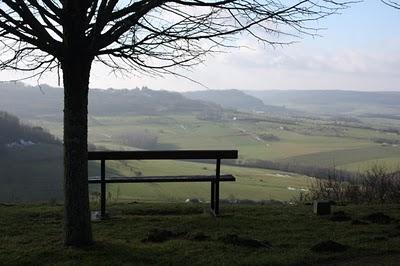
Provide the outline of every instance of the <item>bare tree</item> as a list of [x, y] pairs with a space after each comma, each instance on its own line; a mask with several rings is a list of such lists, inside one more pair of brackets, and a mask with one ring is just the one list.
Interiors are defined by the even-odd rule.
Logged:
[[350, 2], [326, 0], [299, 0], [293, 1], [259, 0], [0, 0], [0, 42], [1, 48], [0, 69], [11, 69], [31, 72], [35, 75], [42, 75], [45, 71], [61, 69], [64, 88], [64, 146], [65, 234], [65, 244], [77, 246], [91, 244], [92, 238], [89, 211], [87, 176], [87, 114], [89, 79], [93, 62], [98, 62], [110, 67], [113, 71], [128, 72], [135, 71], [150, 74], [178, 73], [177, 67], [189, 67], [201, 62], [207, 53], [218, 51], [223, 47], [232, 45], [232, 38], [243, 32], [262, 43], [274, 45], [288, 43], [295, 38], [305, 34], [317, 34], [315, 26], [312, 22], [333, 14], [346, 7]]
[[393, 1], [381, 0], [383, 3], [387, 5], [396, 9], [399, 9], [400, 11], [400, 1]]

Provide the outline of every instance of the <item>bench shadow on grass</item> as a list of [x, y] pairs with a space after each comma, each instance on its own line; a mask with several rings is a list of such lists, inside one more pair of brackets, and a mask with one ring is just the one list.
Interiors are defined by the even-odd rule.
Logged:
[[132, 243], [101, 241], [96, 241], [93, 245], [81, 248], [65, 247], [61, 245], [55, 250], [48, 250], [41, 252], [31, 253], [16, 265], [29, 265], [33, 262], [39, 262], [43, 265], [51, 265], [55, 262], [62, 265], [141, 265], [155, 265], [159, 259], [159, 256], [152, 250], [147, 251], [139, 248]]
[[51, 247], [47, 246], [42, 249], [32, 248], [21, 255], [20, 251], [17, 257], [12, 257], [12, 254], [5, 257], [5, 261], [1, 261], [0, 265], [53, 265], [54, 263], [62, 265], [155, 265], [159, 257], [153, 250], [149, 249], [148, 251], [137, 246], [132, 242], [123, 242], [120, 240], [114, 240], [117, 242], [111, 242], [107, 241], [97, 241], [91, 246], [79, 248], [70, 247], [66, 247], [62, 245], [61, 241], [55, 241]]
[[93, 246], [89, 247], [82, 251], [77, 251], [78, 253], [85, 252], [85, 256], [88, 261], [84, 264], [100, 263], [101, 264], [106, 263], [110, 265], [132, 264], [137, 265], [144, 265], [155, 264], [157, 261], [157, 256], [153, 253], [148, 254], [142, 250], [134, 247], [131, 243], [113, 243], [101, 241], [97, 241]]
[[126, 209], [112, 206], [108, 208], [110, 209], [111, 215], [131, 215], [136, 216], [134, 215], [145, 216], [166, 216], [170, 215], [173, 216], [180, 215], [178, 216], [185, 215], [193, 215], [209, 213], [210, 206], [206, 204], [202, 205], [195, 205], [177, 206], [179, 207], [173, 206], [169, 206], [166, 203], [162, 208], [155, 206], [148, 205], [150, 206], [140, 207], [137, 208], [130, 204], [131, 207]]

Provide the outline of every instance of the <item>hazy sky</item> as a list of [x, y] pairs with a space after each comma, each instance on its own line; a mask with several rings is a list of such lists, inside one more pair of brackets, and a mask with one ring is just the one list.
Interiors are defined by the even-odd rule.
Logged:
[[[295, 44], [283, 47], [265, 47], [244, 37], [236, 43], [251, 48], [230, 49], [228, 53], [218, 54], [208, 57], [203, 65], [196, 66], [189, 72], [180, 72], [212, 89], [252, 89], [256, 90], [283, 89], [335, 89], [358, 90], [395, 90], [400, 91], [400, 11], [387, 7], [378, 0], [366, 0], [344, 11], [341, 15], [334, 16], [320, 22], [319, 26], [327, 29], [321, 33], [323, 37], [318, 38], [305, 37]], [[188, 90], [205, 89], [200, 85], [184, 79], [168, 76], [158, 78], [143, 76], [138, 76], [134, 73], [129, 77], [116, 77], [101, 67], [95, 67], [91, 79], [91, 87], [104, 88], [129, 88], [145, 86], [155, 89], [164, 89], [181, 91]], [[56, 86], [56, 74], [52, 73], [42, 78], [41, 83], [47, 83]], [[2, 72], [0, 76], [0, 80], [8, 80], [20, 76], [14, 72]], [[37, 84], [36, 80], [31, 80], [27, 83]]]

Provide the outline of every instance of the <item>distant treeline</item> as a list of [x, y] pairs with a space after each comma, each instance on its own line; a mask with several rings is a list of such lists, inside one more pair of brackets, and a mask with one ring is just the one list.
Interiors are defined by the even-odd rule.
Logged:
[[[322, 179], [326, 179], [330, 177], [332, 173], [334, 167], [326, 168], [328, 167], [321, 167], [309, 165], [295, 164], [296, 163], [279, 162], [267, 160], [248, 160], [241, 162], [242, 161], [235, 162], [235, 164], [247, 167], [269, 169], [296, 173]], [[345, 180], [350, 180], [356, 175], [349, 171], [335, 169], [335, 172], [341, 176]]]
[[329, 119], [330, 121], [339, 122], [356, 123], [360, 123], [361, 125], [362, 121], [359, 119], [354, 117], [346, 116], [335, 116]]
[[[296, 173], [299, 174], [317, 178], [320, 179], [327, 179], [331, 177], [333, 172], [338, 175], [340, 175], [343, 180], [351, 180], [355, 178], [357, 174], [349, 171], [337, 169], [336, 170], [334, 166], [330, 167], [321, 167], [309, 165], [295, 164], [296, 163], [279, 162], [267, 160], [258, 160], [252, 159], [243, 161], [239, 160], [224, 160], [224, 164], [234, 166], [265, 169]], [[211, 163], [215, 163], [208, 160], [196, 160], [196, 162]]]
[[259, 138], [265, 141], [280, 141], [280, 138], [277, 136], [273, 134], [269, 133], [263, 133], [259, 135]]
[[367, 125], [359, 124], [348, 123], [335, 121], [334, 123], [330, 124], [331, 123], [325, 124], [321, 124], [324, 125], [329, 126], [333, 124], [333, 125], [338, 126], [350, 128], [361, 129], [377, 131], [385, 133], [391, 133], [395, 134], [400, 135], [400, 130], [396, 128], [380, 128], [372, 127]]
[[201, 120], [218, 122], [224, 119], [224, 114], [222, 109], [207, 109], [203, 111], [198, 113], [196, 116], [197, 119]]
[[372, 138], [372, 141], [376, 143], [383, 144], [396, 145], [400, 145], [400, 140], [391, 139], [381, 138]]
[[251, 115], [243, 115], [237, 118], [237, 120], [242, 121], [254, 123], [263, 122], [275, 123], [282, 124], [291, 125], [295, 125], [299, 124], [295, 120], [287, 118], [269, 117], [265, 116], [265, 115], [261, 117], [258, 116], [258, 117], [253, 114]]
[[139, 130], [137, 131], [131, 132], [123, 134], [119, 136], [118, 135], [118, 140], [123, 144], [129, 146], [144, 149], [153, 149], [157, 147], [158, 143], [158, 136], [155, 134], [147, 130]]
[[381, 118], [385, 119], [400, 120], [400, 115], [390, 114], [371, 114], [370, 113], [361, 115], [362, 117], [373, 118]]

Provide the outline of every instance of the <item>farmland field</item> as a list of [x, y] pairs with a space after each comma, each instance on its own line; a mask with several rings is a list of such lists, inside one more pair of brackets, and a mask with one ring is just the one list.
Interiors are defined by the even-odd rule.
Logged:
[[[222, 165], [221, 172], [232, 174], [237, 178], [236, 182], [223, 182], [221, 185], [221, 198], [227, 199], [276, 200], [287, 201], [295, 198], [300, 191], [304, 191], [308, 186], [311, 181], [309, 177], [288, 173], [262, 169], [227, 166]], [[181, 202], [188, 198], [197, 198], [208, 202], [210, 195], [210, 183], [177, 183], [157, 184], [151, 183], [149, 184], [116, 184], [110, 185], [111, 200], [133, 200]], [[194, 163], [190, 162], [162, 161], [144, 161], [128, 163], [124, 162], [110, 162], [109, 166], [116, 174], [126, 176], [131, 176], [139, 173], [145, 175], [159, 175], [212, 174], [215, 168], [213, 164]]]
[[[395, 142], [400, 140], [398, 133], [377, 131], [379, 124], [372, 124], [370, 119], [365, 120], [368, 127], [359, 127], [352, 125], [338, 125], [325, 118], [319, 120], [303, 118], [292, 119], [289, 124], [284, 119], [276, 121], [249, 121], [245, 119], [226, 119], [218, 122], [199, 119], [195, 115], [168, 114], [155, 116], [89, 116], [89, 141], [98, 147], [113, 150], [134, 150], [139, 148], [123, 141], [123, 137], [138, 134], [155, 136], [156, 142], [148, 149], [239, 149], [239, 161], [256, 160], [267, 160], [276, 162], [330, 168], [334, 167], [356, 172], [363, 171], [377, 163], [382, 164], [392, 169], [398, 166], [400, 161], [400, 148], [396, 145], [373, 142], [377, 138], [384, 138]], [[289, 201], [310, 184], [311, 178], [300, 175], [264, 169], [237, 167], [223, 165], [222, 171], [237, 176], [237, 182], [222, 184], [222, 198], [234, 198], [260, 200], [273, 199]], [[127, 185], [110, 185], [111, 199], [125, 200], [170, 201], [180, 201], [192, 197], [208, 200], [209, 194], [209, 184], [141, 184]], [[157, 175], [207, 173], [212, 173], [214, 165], [192, 162], [170, 161], [157, 162], [145, 161], [113, 162], [107, 165], [108, 171], [121, 175]], [[59, 121], [42, 119], [30, 120], [30, 123], [48, 128], [54, 135], [61, 136], [62, 129]], [[265, 139], [265, 135], [274, 137], [274, 139]]]
[[[347, 168], [346, 165], [353, 164], [348, 169], [354, 169], [356, 163], [373, 162], [373, 160], [381, 161], [388, 157], [388, 163], [400, 158], [400, 147], [396, 145], [385, 145], [374, 143], [372, 139], [380, 137], [400, 141], [400, 136], [394, 133], [384, 133], [369, 129], [361, 129], [343, 126], [330, 126], [313, 124], [306, 120], [300, 120], [295, 126], [289, 126], [284, 123], [233, 121], [210, 122], [198, 119], [194, 116], [171, 115], [167, 116], [146, 116], [90, 117], [89, 141], [94, 144], [112, 149], [116, 148], [135, 149], [121, 143], [119, 139], [121, 135], [144, 131], [156, 135], [158, 139], [158, 146], [153, 148], [160, 149], [169, 147], [183, 149], [238, 149], [242, 160], [251, 159], [285, 161], [294, 161], [301, 164], [330, 167], [334, 166]], [[62, 128], [59, 123], [40, 120], [35, 120], [30, 122], [49, 128], [52, 133], [60, 136]], [[279, 137], [279, 141], [270, 141], [259, 138], [262, 133], [268, 133]]]

